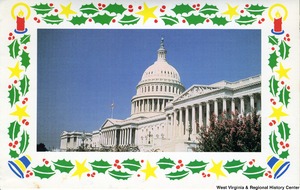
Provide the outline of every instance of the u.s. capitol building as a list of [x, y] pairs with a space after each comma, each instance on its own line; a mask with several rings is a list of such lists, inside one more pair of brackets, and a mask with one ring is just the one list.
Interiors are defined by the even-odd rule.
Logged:
[[251, 77], [234, 82], [222, 81], [209, 85], [194, 85], [186, 89], [180, 81], [180, 76], [176, 69], [166, 61], [166, 56], [167, 52], [162, 38], [157, 54], [157, 60], [145, 70], [139, 83], [136, 88], [136, 93], [131, 100], [131, 116], [124, 120], [108, 118], [99, 129], [90, 133], [74, 132], [68, 132], [64, 131], [61, 135], [61, 151], [77, 149], [83, 141], [88, 149], [98, 150], [102, 147], [120, 147], [128, 145], [137, 146], [140, 151], [151, 151], [155, 150], [168, 152], [181, 151], [188, 151], [191, 144], [197, 142], [196, 138], [199, 131], [199, 126], [209, 126], [210, 118], [212, 113], [219, 115], [225, 111], [229, 113], [237, 111], [242, 115], [247, 115], [255, 108], [260, 114], [261, 106], [261, 79], [260, 75]]

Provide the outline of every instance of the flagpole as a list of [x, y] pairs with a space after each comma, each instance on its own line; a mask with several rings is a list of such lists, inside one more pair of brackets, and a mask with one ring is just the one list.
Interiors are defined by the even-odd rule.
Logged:
[[114, 108], [114, 101], [111, 105], [111, 117], [113, 120]]

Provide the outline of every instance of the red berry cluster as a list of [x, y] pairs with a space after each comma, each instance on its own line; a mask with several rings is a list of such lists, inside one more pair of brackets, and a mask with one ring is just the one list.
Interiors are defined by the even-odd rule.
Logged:
[[158, 20], [156, 19], [155, 18], [154, 23], [158, 23]]
[[141, 160], [141, 163], [144, 163], [144, 160]]
[[128, 10], [129, 12], [133, 12], [134, 11], [133, 6], [131, 3], [129, 6], [128, 4]]
[[247, 4], [246, 3], [245, 8], [249, 8], [249, 4]]
[[16, 139], [14, 142], [10, 142], [8, 146], [13, 148], [14, 150], [16, 147], [19, 143]]
[[28, 100], [28, 98], [26, 96], [22, 102], [22, 104], [26, 104]]
[[290, 36], [291, 35], [287, 34], [286, 35], [284, 38], [285, 41], [290, 41]]
[[27, 170], [26, 173], [26, 178], [30, 178], [28, 177], [33, 176], [33, 172], [29, 170]]
[[22, 124], [24, 124], [26, 126], [30, 125], [29, 124], [29, 122], [25, 119], [22, 120]]
[[182, 160], [178, 160], [178, 165], [176, 165], [176, 168], [177, 170], [184, 166], [184, 163], [183, 165]]
[[244, 10], [240, 10], [240, 13], [243, 14], [244, 12]]
[[184, 19], [183, 18], [182, 23], [186, 23], [186, 20]]
[[249, 165], [253, 165], [255, 163], [255, 159], [251, 159], [253, 160], [249, 161]]
[[106, 6], [106, 4], [98, 3], [98, 9], [101, 10], [105, 8]]
[[203, 178], [210, 177], [210, 174], [208, 174], [210, 173], [206, 174], [203, 172], [202, 171], [202, 176]]
[[290, 86], [287, 86], [287, 90], [290, 90]]
[[91, 18], [89, 18], [88, 21], [91, 22], [94, 20]]
[[91, 178], [95, 177], [96, 173], [94, 172], [92, 173], [87, 173], [87, 177], [93, 177]]
[[40, 23], [41, 22], [39, 18], [35, 17], [34, 16], [34, 21], [37, 21], [35, 22]]
[[196, 11], [197, 9], [197, 11], [200, 10], [200, 4], [199, 3], [197, 4], [193, 4], [192, 8], [193, 7]]
[[282, 149], [289, 148], [289, 143], [285, 143], [285, 145], [283, 141], [282, 141], [279, 143], [282, 148]]
[[138, 9], [141, 10], [142, 8], [142, 6], [138, 6]]
[[9, 34], [8, 40], [14, 40], [15, 38], [15, 37], [11, 31]]
[[272, 47], [271, 50], [274, 51], [275, 49], [275, 47]]
[[206, 21], [207, 23], [211, 21], [207, 18]]
[[44, 158], [42, 161], [47, 165], [49, 164], [49, 161]]
[[116, 21], [116, 19], [112, 19], [112, 23], [115, 23]]
[[[13, 83], [16, 84], [19, 82], [16, 80], [15, 79]], [[12, 87], [12, 85], [8, 85], [8, 88], [11, 89]]]
[[120, 164], [119, 166], [119, 160], [117, 160], [119, 159], [115, 160], [114, 167], [117, 167], [117, 169], [121, 169], [122, 168]]
[[272, 176], [271, 171], [267, 171], [265, 174], [266, 177], [272, 178]]
[[276, 121], [275, 120], [271, 120], [273, 121], [269, 122], [269, 126], [272, 126], [276, 124]]
[[284, 85], [286, 83], [283, 81], [281, 81], [281, 85]]
[[274, 105], [276, 105], [276, 101], [272, 98], [271, 97], [270, 102]]
[[164, 5], [162, 5], [162, 8], [161, 6], [160, 11], [161, 13], [165, 12], [166, 6]]
[[52, 7], [55, 5], [53, 3], [49, 3], [49, 6]]
[[266, 19], [262, 18], [258, 21], [258, 24], [262, 24], [265, 20]]

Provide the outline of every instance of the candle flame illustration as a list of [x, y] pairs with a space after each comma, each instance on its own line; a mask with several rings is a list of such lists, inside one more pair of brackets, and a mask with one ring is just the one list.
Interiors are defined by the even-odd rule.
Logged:
[[281, 16], [281, 15], [278, 10], [275, 15], [277, 17], [275, 18], [280, 18]]
[[18, 14], [19, 17], [23, 17], [24, 15], [24, 13], [21, 9]]

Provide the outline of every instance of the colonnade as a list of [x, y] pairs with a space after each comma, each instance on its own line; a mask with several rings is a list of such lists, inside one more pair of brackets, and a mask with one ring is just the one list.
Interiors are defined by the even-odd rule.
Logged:
[[163, 112], [166, 105], [166, 103], [170, 101], [169, 99], [165, 99], [154, 98], [150, 99], [145, 99], [137, 100], [133, 102], [132, 103], [131, 112], [132, 114], [148, 112]]
[[134, 136], [134, 129], [132, 128], [126, 128], [122, 129], [113, 129], [109, 130], [101, 131], [99, 143], [103, 145], [109, 146], [124, 145], [133, 144], [135, 143]]
[[[261, 108], [260, 99], [260, 92], [255, 94], [247, 95], [233, 98], [229, 98], [225, 97], [198, 103], [199, 104], [186, 105], [183, 107], [174, 110], [173, 114], [168, 114], [166, 118], [166, 123], [170, 123], [172, 127], [170, 129], [171, 136], [175, 137], [178, 136], [182, 136], [188, 134], [188, 130], [192, 129], [192, 134], [196, 134], [198, 132], [197, 123], [201, 126], [209, 126], [210, 124], [211, 115], [215, 113], [216, 117], [225, 111], [230, 114], [238, 111], [238, 113], [244, 115], [252, 112], [252, 109], [255, 108], [259, 111]], [[230, 116], [233, 117], [233, 115]]]

